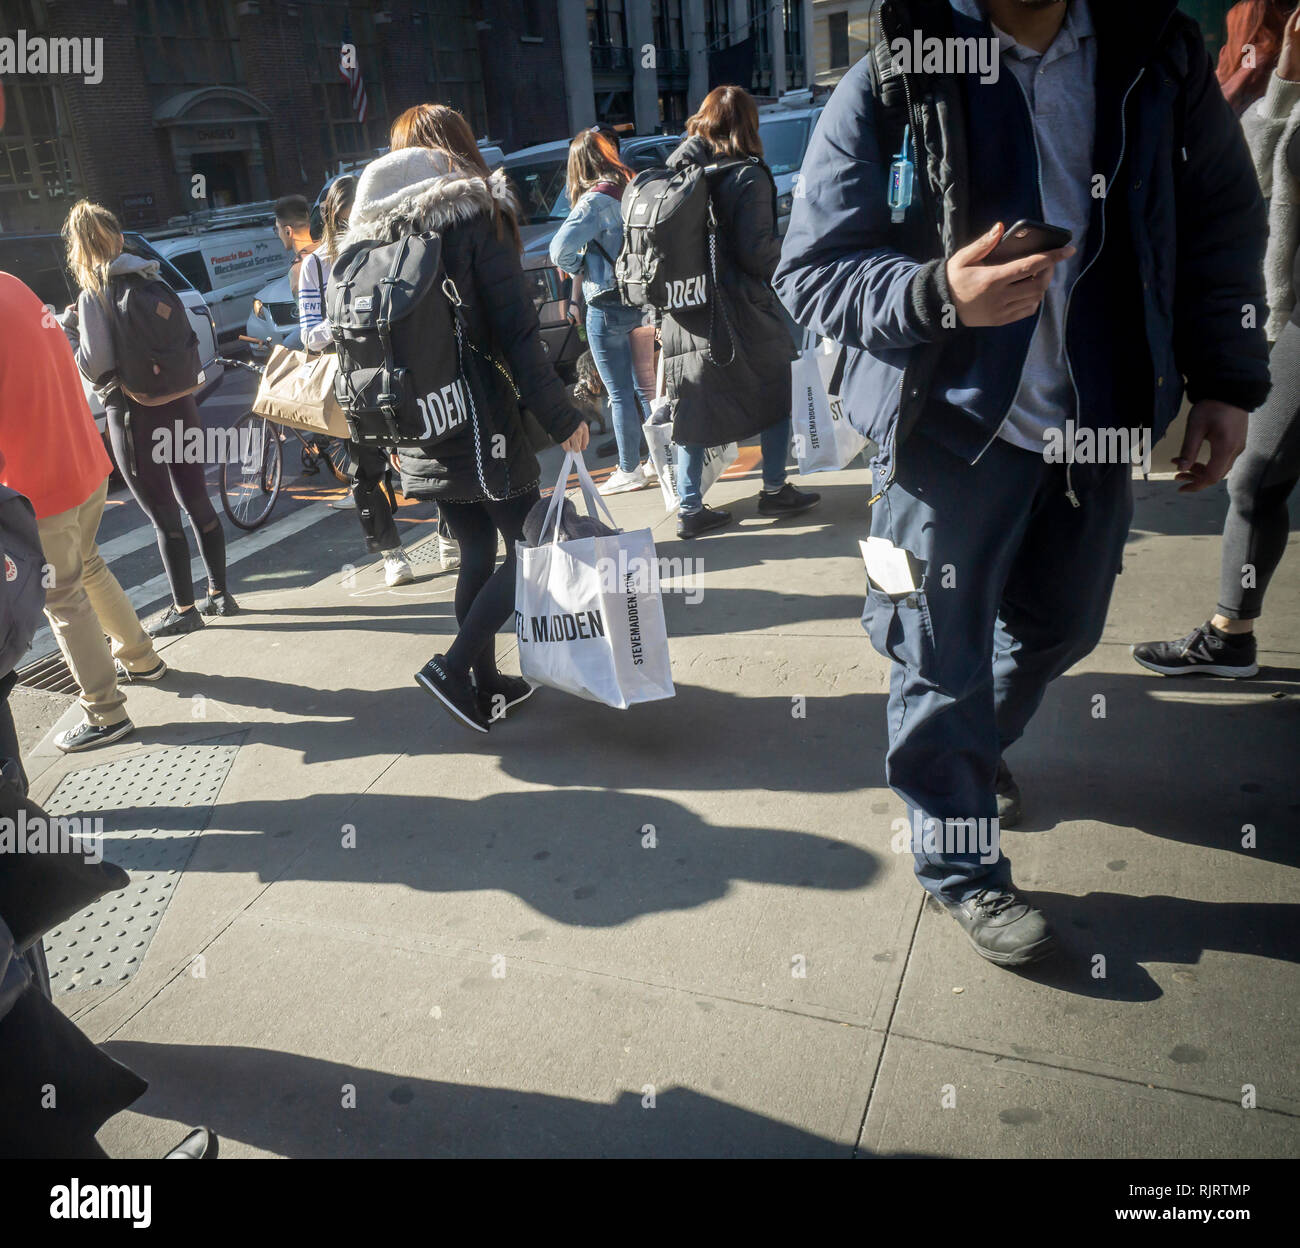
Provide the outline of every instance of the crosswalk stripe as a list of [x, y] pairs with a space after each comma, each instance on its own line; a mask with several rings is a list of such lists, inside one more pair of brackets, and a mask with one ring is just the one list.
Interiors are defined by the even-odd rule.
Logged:
[[[250, 557], [330, 516], [340, 514], [325, 502], [315, 502], [227, 544], [227, 567]], [[143, 606], [171, 596], [165, 573], [160, 573], [145, 582], [126, 590], [127, 597], [137, 610]], [[18, 666], [24, 666], [51, 653], [58, 647], [47, 625], [38, 631], [27, 654]], [[191, 560], [191, 577], [196, 582], [206, 582], [206, 571], [200, 557], [196, 556]], [[145, 524], [144, 529], [147, 540], [143, 545], [153, 541], [153, 527]], [[140, 531], [136, 530], [115, 541], [122, 541]], [[102, 554], [111, 542], [100, 548]]]

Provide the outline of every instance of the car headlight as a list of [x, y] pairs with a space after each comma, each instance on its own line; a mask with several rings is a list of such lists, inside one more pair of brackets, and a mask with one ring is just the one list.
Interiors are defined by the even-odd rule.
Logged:
[[254, 298], [252, 305], [252, 313], [254, 317], [262, 318], [264, 311], [264, 304], [260, 299]]
[[777, 201], [777, 212], [778, 216], [788, 215], [792, 212], [793, 200], [793, 192], [787, 192], [778, 196]]

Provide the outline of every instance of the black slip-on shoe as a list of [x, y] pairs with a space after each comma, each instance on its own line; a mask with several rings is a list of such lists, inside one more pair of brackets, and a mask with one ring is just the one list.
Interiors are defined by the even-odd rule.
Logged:
[[119, 660], [114, 659], [115, 670], [119, 683], [156, 682], [166, 675], [168, 668], [165, 662], [159, 658], [155, 666], [141, 671], [133, 671], [129, 669]]
[[447, 670], [445, 656], [436, 654], [415, 676], [415, 680], [428, 692], [436, 698], [453, 717], [467, 727], [482, 733], [488, 732], [490, 722], [484, 715], [479, 706], [477, 693], [468, 676], [458, 676]]
[[987, 960], [1003, 967], [1021, 967], [1038, 961], [1052, 954], [1056, 948], [1055, 938], [1044, 914], [1018, 897], [1012, 888], [983, 889], [961, 903], [940, 902], [965, 931], [977, 952]]
[[477, 687], [478, 706], [485, 719], [490, 723], [494, 723], [504, 718], [506, 711], [528, 699], [535, 691], [535, 687], [524, 678], [501, 675], [490, 683]]
[[1226, 640], [1215, 632], [1208, 621], [1182, 639], [1140, 643], [1132, 646], [1131, 652], [1137, 663], [1151, 671], [1168, 676], [1203, 674], [1237, 678], [1253, 677], [1258, 673], [1256, 640], [1253, 633], [1240, 634]]
[[691, 539], [728, 526], [732, 521], [731, 513], [723, 509], [714, 509], [704, 505], [698, 511], [684, 514], [679, 513], [676, 531], [680, 539]]
[[216, 1133], [205, 1127], [198, 1127], [193, 1130], [177, 1145], [164, 1155], [164, 1159], [217, 1159], [219, 1152], [219, 1139]]
[[1015, 828], [1020, 821], [1022, 816], [1021, 791], [1004, 760], [1000, 758], [995, 781], [996, 803], [1000, 829]]
[[198, 604], [197, 609], [205, 617], [219, 616], [230, 616], [239, 613], [241, 609], [229, 591], [222, 590], [208, 595]]
[[57, 749], [65, 753], [80, 752], [109, 744], [123, 738], [135, 730], [131, 720], [128, 718], [110, 725], [95, 725], [86, 721], [76, 727], [54, 737], [53, 742]]
[[821, 500], [821, 495], [815, 492], [799, 490], [788, 482], [777, 492], [762, 491], [759, 496], [757, 511], [762, 516], [776, 517], [796, 515], [815, 507]]
[[174, 605], [168, 607], [161, 617], [145, 628], [150, 637], [180, 636], [202, 629], [206, 624], [197, 607], [183, 612], [177, 610]]

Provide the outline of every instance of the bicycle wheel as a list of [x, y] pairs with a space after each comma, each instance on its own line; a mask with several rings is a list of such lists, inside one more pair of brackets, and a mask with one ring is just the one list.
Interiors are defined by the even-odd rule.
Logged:
[[243, 416], [235, 425], [239, 455], [237, 460], [223, 464], [219, 483], [223, 506], [232, 523], [245, 530], [254, 530], [266, 522], [278, 497], [282, 479], [282, 450], [278, 428], [271, 422], [251, 412]]
[[344, 439], [330, 438], [324, 440], [323, 451], [329, 467], [336, 480], [345, 485], [351, 485], [353, 480], [348, 470], [350, 457], [347, 443]]

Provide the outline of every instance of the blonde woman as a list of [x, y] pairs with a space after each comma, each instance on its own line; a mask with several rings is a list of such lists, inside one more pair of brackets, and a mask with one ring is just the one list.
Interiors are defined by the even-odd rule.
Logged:
[[[63, 228], [69, 268], [82, 293], [64, 322], [81, 372], [90, 380], [103, 404], [115, 459], [135, 499], [154, 527], [174, 603], [148, 630], [152, 637], [179, 635], [203, 628], [205, 615], [231, 616], [239, 609], [226, 584], [226, 544], [221, 524], [207, 495], [203, 464], [181, 462], [183, 439], [174, 437], [178, 422], [185, 431], [202, 428], [197, 406], [191, 395], [150, 407], [127, 398], [118, 382], [118, 352], [132, 349], [116, 331], [113, 299], [124, 283], [160, 278], [159, 262], [125, 251], [121, 227], [111, 211], [84, 199], [73, 205]], [[206, 597], [196, 608], [189, 545], [181, 519], [182, 506], [197, 537], [209, 584]], [[156, 430], [166, 430], [167, 438], [155, 439]]]

